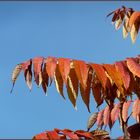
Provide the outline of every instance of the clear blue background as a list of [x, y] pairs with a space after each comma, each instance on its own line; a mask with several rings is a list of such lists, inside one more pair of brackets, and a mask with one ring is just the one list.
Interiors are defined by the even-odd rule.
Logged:
[[[140, 38], [139, 34], [135, 44], [133, 46], [129, 36], [125, 41], [122, 37], [122, 30], [115, 31], [114, 26], [111, 25], [111, 18], [106, 19], [105, 16], [113, 10], [123, 5], [134, 8], [135, 10], [139, 10], [139, 2], [104, 2], [100, 1], [86, 2], [36, 2], [31, 2], [0, 2], [0, 81], [0, 138], [32, 138], [34, 135], [46, 130], [50, 130], [54, 128], [60, 128], [62, 129], [67, 128], [75, 130], [78, 129], [86, 129], [86, 124], [87, 120], [90, 115], [80, 97], [78, 97], [77, 106], [78, 110], [76, 111], [68, 99], [68, 97], [65, 102], [57, 92], [54, 83], [48, 90], [48, 96], [46, 97], [42, 89], [37, 87], [34, 82], [32, 91], [30, 92], [24, 80], [23, 74], [20, 75], [14, 88], [13, 94], [10, 94], [10, 90], [12, 85], [11, 80], [11, 73], [16, 64], [37, 56], [41, 56], [48, 57], [46, 56], [66, 57], [85, 60], [86, 62], [107, 63], [112, 63], [118, 60], [122, 60], [128, 57], [134, 57], [138, 54], [140, 54]], [[119, 136], [121, 132], [117, 122], [111, 133], [112, 138]], [[92, 96], [90, 105], [92, 112], [98, 111], [97, 110]]]

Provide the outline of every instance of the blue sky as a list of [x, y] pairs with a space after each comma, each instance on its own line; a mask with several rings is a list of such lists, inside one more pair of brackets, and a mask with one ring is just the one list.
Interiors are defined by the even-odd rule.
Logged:
[[[0, 81], [0, 132], [0, 138], [32, 138], [34, 135], [46, 130], [51, 130], [54, 128], [58, 128], [62, 129], [67, 128], [75, 130], [76, 129], [86, 129], [87, 120], [90, 115], [80, 97], [79, 95], [77, 103], [78, 110], [76, 111], [68, 99], [68, 97], [65, 102], [57, 92], [54, 83], [48, 90], [48, 97], [45, 96], [42, 89], [37, 87], [34, 82], [32, 91], [30, 92], [24, 80], [23, 74], [20, 75], [17, 81], [12, 94], [9, 93], [12, 85], [11, 80], [11, 73], [16, 64], [37, 56], [44, 56], [67, 57], [75, 59], [81, 59], [87, 62], [104, 63], [112, 63], [118, 60], [122, 60], [128, 57], [134, 57], [138, 54], [140, 54], [140, 44], [139, 46], [140, 39], [139, 35], [134, 45], [133, 46], [129, 36], [125, 41], [122, 37], [122, 30], [116, 31], [111, 24], [111, 18], [106, 19], [105, 16], [113, 10], [123, 5], [134, 8], [135, 10], [139, 10], [139, 2], [99, 2], [95, 1], [91, 2], [41, 2], [4, 2], [0, 1], [0, 45], [1, 49], [0, 62], [0, 72], [1, 76]], [[121, 135], [117, 122], [110, 135], [114, 138]], [[92, 113], [96, 111], [93, 97], [92, 96], [90, 105]], [[67, 98], [66, 92], [65, 94]]]

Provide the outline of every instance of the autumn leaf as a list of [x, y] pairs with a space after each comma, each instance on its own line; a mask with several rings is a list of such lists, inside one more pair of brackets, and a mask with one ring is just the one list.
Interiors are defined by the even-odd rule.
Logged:
[[54, 77], [56, 67], [57, 63], [57, 59], [54, 57], [49, 57], [47, 58], [46, 59], [46, 70], [48, 74], [48, 75], [50, 78], [50, 84], [51, 84]]
[[103, 117], [103, 121], [105, 126], [107, 126], [108, 125], [110, 120], [109, 121], [110, 117], [110, 110], [109, 106], [106, 106], [104, 110]]
[[131, 79], [129, 71], [125, 62], [123, 61], [118, 61], [120, 62], [116, 62], [115, 65], [116, 70], [119, 72], [119, 76], [120, 75], [123, 82], [124, 86], [126, 90], [128, 89], [130, 85], [130, 81]]
[[137, 120], [137, 122], [140, 122], [139, 118], [140, 112], [140, 100], [138, 99], [136, 99], [133, 104], [132, 111], [132, 116], [135, 117], [133, 118]]
[[65, 99], [63, 91], [63, 80], [59, 70], [58, 64], [56, 67], [55, 73], [55, 77], [54, 75], [55, 79], [55, 83], [57, 91], [59, 92], [61, 96]]
[[96, 123], [98, 114], [97, 112], [95, 113], [94, 113], [89, 117], [87, 125], [87, 131], [91, 130], [89, 129], [92, 128], [92, 126]]
[[46, 132], [41, 132], [43, 133], [38, 134], [32, 138], [34, 139], [32, 140], [49, 140], [48, 136], [47, 136]]
[[47, 89], [49, 81], [49, 77], [47, 73], [46, 67], [46, 63], [45, 63], [43, 68], [42, 75], [42, 87], [45, 93], [47, 92]]
[[31, 90], [32, 86], [32, 59], [31, 59], [23, 63], [22, 64], [22, 68], [24, 72], [24, 74], [25, 80], [30, 90]]
[[87, 132], [83, 130], [76, 130], [75, 133], [76, 134], [80, 137], [85, 137], [87, 139], [93, 139], [94, 138], [92, 134], [89, 132]]
[[62, 78], [65, 83], [66, 85], [67, 83], [67, 81], [68, 75], [70, 71], [70, 59], [66, 58], [59, 58], [58, 60], [58, 64], [59, 68]]
[[42, 75], [41, 74], [43, 62], [44, 58], [42, 57], [35, 57], [33, 60], [34, 71], [34, 75], [37, 86], [38, 85], [39, 87], [42, 82]]
[[47, 135], [50, 140], [53, 140], [60, 139], [60, 137], [57, 133], [56, 131], [47, 131]]
[[99, 80], [104, 88], [105, 89], [110, 86], [109, 80], [105, 73], [105, 71], [102, 65], [93, 63], [91, 63], [90, 66], [92, 67], [96, 74]]
[[123, 83], [121, 77], [120, 79], [120, 75], [117, 71], [114, 65], [108, 64], [103, 64], [103, 65], [105, 68], [107, 72], [112, 79], [115, 83], [118, 88], [118, 89], [122, 95], [124, 94], [124, 90], [122, 86], [123, 86]]
[[140, 12], [138, 11], [134, 11], [136, 12], [133, 12], [131, 16], [129, 21], [129, 25], [130, 29], [131, 29], [133, 25], [137, 22], [140, 22]]
[[78, 80], [74, 69], [72, 69], [74, 68], [70, 69], [70, 72], [68, 76], [67, 83], [66, 87], [67, 89], [68, 96], [71, 102], [75, 108], [76, 109], [77, 109], [76, 105], [76, 101], [78, 94]]
[[73, 60], [74, 68], [77, 76], [84, 90], [85, 90], [87, 85], [86, 86], [88, 75], [88, 70], [87, 66], [85, 62], [81, 60], [82, 61], [78, 60]]
[[77, 135], [73, 133], [73, 131], [66, 129], [62, 130], [61, 130], [65, 136], [69, 137], [71, 139], [77, 139], [75, 140], [80, 139]]
[[120, 103], [118, 103], [114, 105], [114, 107], [111, 111], [111, 119], [113, 125], [117, 119], [119, 115], [120, 109]]
[[97, 120], [97, 127], [100, 128], [101, 127], [102, 129], [104, 115], [104, 109], [102, 110], [98, 113]]
[[86, 85], [87, 85], [85, 89], [83, 88], [81, 84], [80, 85], [81, 96], [83, 100], [86, 105], [89, 112], [90, 112], [90, 106], [89, 108], [90, 98], [90, 91], [91, 87], [92, 75], [88, 73], [88, 77]]
[[137, 60], [133, 58], [129, 58], [125, 59], [127, 60], [127, 66], [128, 68], [132, 73], [140, 78], [140, 64], [138, 64]]
[[22, 64], [18, 64], [18, 66], [17, 64], [12, 73], [12, 81], [13, 85], [11, 90], [11, 94], [13, 89], [13, 88], [18, 77], [22, 69]]
[[122, 110], [122, 117], [124, 122], [126, 122], [128, 118], [128, 110], [130, 106], [132, 101], [126, 101], [128, 102], [124, 102]]

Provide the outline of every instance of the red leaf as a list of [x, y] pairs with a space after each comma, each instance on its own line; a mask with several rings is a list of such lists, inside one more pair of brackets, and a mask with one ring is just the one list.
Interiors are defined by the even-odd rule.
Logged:
[[97, 104], [97, 107], [101, 105], [103, 102], [102, 94], [101, 91], [102, 93], [101, 88], [102, 90], [101, 84], [94, 79], [93, 83], [92, 84], [92, 92], [95, 100]]
[[44, 67], [42, 73], [42, 87], [45, 93], [47, 92], [47, 89], [49, 81], [49, 77], [46, 70], [46, 64], [45, 62]]
[[38, 135], [34, 136], [33, 140], [49, 140], [48, 136], [47, 136], [46, 132], [42, 132], [44, 133], [36, 134]]
[[87, 84], [85, 85], [87, 85], [84, 91], [83, 87], [82, 87], [80, 83], [80, 86], [81, 96], [83, 100], [86, 105], [89, 112], [90, 112], [90, 106], [89, 108], [90, 98], [90, 91], [91, 87], [92, 75], [90, 74], [88, 74]]
[[44, 58], [42, 57], [37, 57], [33, 59], [34, 73], [35, 80], [37, 85], [40, 85], [42, 82], [42, 75], [41, 74], [43, 62]]
[[62, 78], [65, 83], [66, 85], [67, 83], [67, 81], [68, 75], [70, 71], [70, 59], [66, 58], [59, 58], [58, 60], [58, 64], [59, 68]]
[[88, 75], [88, 69], [86, 63], [84, 61], [74, 60], [73, 60], [75, 71], [78, 78], [84, 90], [85, 90], [87, 85], [86, 86]]
[[32, 60], [31, 59], [23, 63], [22, 64], [22, 68], [24, 72], [24, 74], [25, 80], [30, 90], [31, 90], [32, 86], [32, 69], [31, 71], [32, 64]]
[[51, 84], [54, 77], [55, 69], [56, 69], [57, 59], [54, 57], [50, 57], [46, 58], [46, 69], [49, 76], [51, 80], [51, 82], [50, 82]]
[[108, 125], [109, 124], [110, 114], [110, 110], [109, 106], [106, 106], [104, 110], [103, 119], [104, 125]]
[[103, 120], [104, 110], [102, 110], [98, 113], [97, 120], [97, 125], [98, 127], [102, 127], [103, 123]]
[[73, 133], [73, 131], [66, 129], [62, 130], [62, 132], [63, 132], [65, 136], [69, 137], [71, 139], [80, 139], [77, 135]]
[[49, 139], [55, 139], [53, 140], [59, 139], [60, 139], [60, 138], [56, 131], [47, 131], [47, 136], [48, 134]]
[[68, 76], [68, 77], [67, 81], [68, 79], [67, 83], [66, 88], [67, 86], [67, 90], [68, 96], [71, 102], [76, 109], [77, 109], [76, 106], [76, 101], [78, 94], [78, 81], [75, 70], [72, 68], [71, 70], [70, 68], [70, 72]]
[[108, 88], [110, 84], [109, 81], [109, 80], [105, 73], [105, 71], [102, 65], [98, 64], [91, 64], [91, 67], [94, 69], [97, 76], [101, 83], [105, 90], [107, 86]]
[[89, 132], [87, 132], [83, 130], [79, 130], [75, 131], [75, 133], [76, 134], [80, 137], [84, 137], [86, 139], [93, 139], [93, 135]]
[[127, 121], [128, 115], [128, 111], [131, 104], [131, 101], [126, 101], [128, 102], [124, 102], [122, 110], [122, 117], [125, 123]]
[[127, 65], [130, 71], [135, 75], [139, 77], [140, 77], [140, 64], [138, 64], [137, 59], [133, 58], [127, 58]]
[[137, 98], [134, 102], [132, 109], [132, 116], [139, 122], [140, 122], [139, 118], [140, 112], [140, 100], [138, 99]]
[[114, 105], [114, 107], [111, 112], [111, 118], [112, 124], [114, 124], [118, 117], [120, 110], [120, 103], [118, 103]]
[[130, 76], [126, 63], [124, 61], [118, 61], [120, 62], [116, 62], [115, 65], [115, 66], [121, 77], [124, 84], [124, 86], [126, 89], [127, 90], [129, 88], [130, 84]]

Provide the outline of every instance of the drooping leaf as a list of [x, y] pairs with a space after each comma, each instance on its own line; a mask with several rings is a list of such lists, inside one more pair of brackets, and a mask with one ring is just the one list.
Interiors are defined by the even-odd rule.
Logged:
[[57, 63], [57, 59], [54, 57], [50, 57], [46, 58], [46, 69], [48, 74], [50, 78], [50, 84], [51, 84], [54, 77], [56, 67]]
[[76, 101], [78, 94], [78, 80], [74, 69], [72, 69], [74, 68], [70, 69], [70, 73], [69, 73], [67, 81], [67, 86], [66, 84], [68, 96], [71, 102], [76, 109]]
[[86, 63], [84, 61], [74, 60], [73, 61], [73, 62], [76, 74], [84, 90], [85, 90], [87, 85], [86, 86], [88, 75], [88, 69]]
[[128, 110], [131, 104], [131, 101], [126, 101], [128, 102], [124, 102], [122, 110], [122, 117], [124, 122], [126, 122], [128, 118]]
[[106, 106], [104, 110], [103, 117], [103, 121], [105, 126], [107, 126], [109, 123], [110, 115], [110, 111], [109, 106]]
[[140, 122], [139, 118], [140, 112], [140, 100], [138, 99], [137, 98], [134, 102], [132, 109], [132, 116], [135, 117], [133, 118], [137, 120], [137, 122]]
[[103, 65], [110, 76], [115, 83], [118, 88], [118, 89], [122, 95], [124, 94], [124, 90], [122, 86], [123, 86], [123, 84], [122, 79], [121, 79], [119, 74], [116, 69], [114, 65], [109, 64], [105, 64]]
[[18, 64], [18, 66], [17, 64], [12, 73], [12, 81], [13, 85], [11, 90], [11, 94], [13, 89], [13, 88], [18, 77], [22, 69], [22, 64]]
[[92, 128], [92, 126], [96, 123], [98, 114], [97, 112], [95, 113], [93, 113], [89, 118], [87, 124], [87, 131], [91, 130], [89, 129]]
[[120, 109], [120, 103], [118, 103], [114, 105], [114, 107], [111, 111], [111, 119], [113, 125], [117, 119], [119, 115]]
[[130, 80], [131, 80], [129, 71], [128, 70], [126, 63], [123, 61], [118, 61], [120, 62], [116, 62], [115, 65], [116, 68], [119, 73], [119, 75], [120, 75], [123, 82], [124, 86], [126, 89], [127, 90], [129, 88], [130, 84]]
[[136, 11], [134, 12], [133, 12], [131, 16], [129, 21], [129, 25], [130, 29], [131, 29], [133, 25], [137, 22], [140, 22], [140, 12]]
[[109, 83], [110, 85], [108, 77], [106, 76], [105, 71], [102, 65], [98, 64], [91, 64], [91, 66], [93, 69], [94, 71], [95, 69], [95, 72], [102, 85], [104, 88], [105, 89], [107, 89], [105, 88], [110, 86]]
[[89, 108], [90, 98], [90, 91], [91, 87], [92, 75], [90, 74], [88, 74], [88, 77], [86, 85], [87, 85], [85, 89], [82, 87], [81, 82], [80, 84], [80, 88], [81, 96], [84, 102], [87, 107], [87, 108], [90, 113], [90, 106]]
[[42, 73], [42, 67], [44, 58], [42, 57], [35, 57], [33, 60], [34, 71], [34, 75], [37, 86], [38, 85], [39, 87], [42, 82], [42, 76], [41, 71]]
[[55, 72], [55, 77], [54, 75], [55, 79], [55, 83], [57, 91], [59, 92], [61, 96], [65, 99], [63, 91], [63, 80], [59, 70], [58, 64], [57, 64]]
[[127, 58], [127, 66], [132, 73], [140, 78], [140, 64], [138, 64], [137, 60], [133, 58]]
[[105, 110], [101, 110], [98, 114], [97, 119], [97, 125], [99, 129], [101, 127], [102, 129], [103, 123], [104, 111]]
[[95, 77], [94, 80], [92, 84], [92, 92], [95, 100], [97, 104], [97, 107], [101, 105], [103, 102], [102, 94], [101, 91], [102, 93], [101, 88], [101, 83], [100, 83], [97, 81], [96, 81]]
[[45, 93], [46, 94], [49, 81], [49, 77], [47, 73], [46, 67], [46, 63], [45, 63], [43, 68], [42, 75], [42, 87]]
[[31, 70], [32, 66], [32, 60], [31, 59], [23, 63], [22, 64], [22, 70], [23, 68], [25, 80], [30, 90], [31, 90], [32, 86], [32, 68]]
[[67, 83], [67, 81], [68, 75], [70, 71], [70, 59], [66, 58], [59, 58], [58, 60], [58, 64], [59, 68], [62, 78], [65, 83], [66, 85]]

